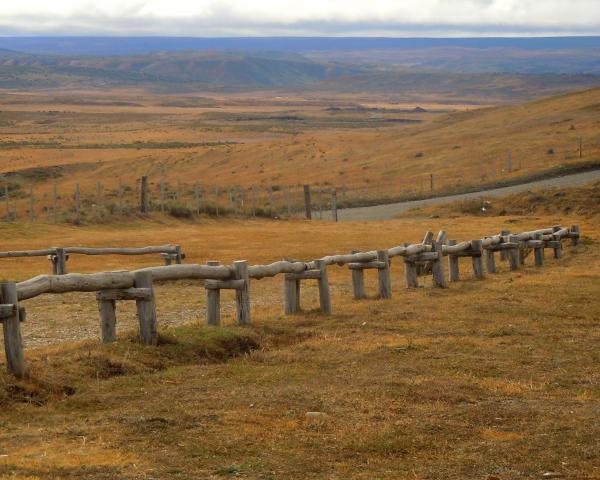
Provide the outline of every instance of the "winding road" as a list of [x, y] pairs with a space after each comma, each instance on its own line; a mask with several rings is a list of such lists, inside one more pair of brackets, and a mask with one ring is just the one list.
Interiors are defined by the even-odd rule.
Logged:
[[[338, 210], [338, 221], [358, 221], [383, 220], [395, 218], [399, 214], [416, 207], [432, 205], [473, 198], [486, 198], [501, 197], [520, 192], [545, 188], [562, 188], [573, 187], [595, 181], [600, 179], [600, 169], [581, 173], [573, 174], [488, 190], [432, 198], [423, 200], [409, 201], [374, 206], [350, 208]], [[331, 212], [324, 212], [324, 218], [331, 218]]]

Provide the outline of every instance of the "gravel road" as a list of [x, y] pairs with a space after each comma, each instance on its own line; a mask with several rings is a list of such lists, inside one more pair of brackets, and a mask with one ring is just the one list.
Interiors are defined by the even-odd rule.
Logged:
[[[516, 185], [469, 193], [452, 195], [423, 200], [411, 201], [365, 207], [350, 208], [338, 210], [338, 221], [363, 221], [392, 219], [401, 213], [416, 207], [439, 204], [472, 198], [483, 198], [501, 197], [520, 192], [538, 189], [556, 187], [560, 188], [577, 186], [600, 179], [600, 169], [581, 173], [568, 175]], [[331, 212], [324, 212], [324, 218], [331, 218]]]

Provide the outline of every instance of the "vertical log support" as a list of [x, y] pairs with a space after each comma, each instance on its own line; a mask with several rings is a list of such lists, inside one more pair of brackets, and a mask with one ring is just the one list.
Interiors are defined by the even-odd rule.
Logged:
[[66, 264], [67, 260], [67, 256], [64, 248], [55, 248], [56, 256], [56, 263], [55, 261], [56, 269], [56, 275], [63, 275], [67, 274], [67, 269]]
[[326, 265], [324, 261], [319, 259], [314, 261], [317, 271], [318, 269], [320, 274], [318, 281], [320, 308], [323, 313], [327, 315], [330, 315], [332, 311], [328, 278]]
[[417, 264], [409, 259], [405, 257], [404, 263], [405, 267], [405, 272], [406, 288], [418, 288], [418, 283]]
[[496, 273], [495, 257], [495, 253], [493, 249], [491, 248], [487, 248], [485, 249], [484, 250], [484, 254], [486, 262], [486, 269], [488, 273]]
[[473, 270], [474, 277], [477, 279], [484, 279], [483, 260], [483, 253], [482, 240], [471, 240], [471, 254]]
[[384, 263], [386, 265], [382, 268], [378, 268], [379, 293], [379, 297], [383, 299], [391, 299], [392, 297], [391, 277], [390, 270], [390, 264], [388, 252], [387, 250], [378, 250], [377, 253], [377, 260]]
[[139, 271], [134, 274], [134, 287], [139, 288], [148, 288], [151, 292], [150, 299], [136, 300], [137, 313], [139, 322], [140, 336], [140, 341], [146, 345], [157, 345], [158, 341], [156, 312], [155, 299], [153, 288], [152, 274], [149, 272]]
[[140, 212], [143, 214], [147, 214], [149, 211], [149, 195], [148, 176], [141, 176], [140, 203]]
[[116, 341], [116, 300], [106, 300], [98, 300], [98, 304], [100, 320], [101, 340], [104, 344]]
[[543, 234], [539, 233], [534, 235], [534, 240], [540, 243], [534, 247], [535, 267], [539, 267], [543, 266], [544, 262], [544, 251], [543, 238]]
[[0, 303], [9, 305], [13, 305], [12, 315], [2, 318], [3, 327], [4, 347], [8, 371], [18, 378], [22, 378], [26, 376], [25, 360], [20, 326], [21, 316], [22, 314], [19, 308], [16, 285], [15, 283], [6, 283], [0, 283]]
[[[206, 289], [206, 312], [207, 324], [210, 325], [216, 326], [220, 325], [220, 289]], [[206, 265], [213, 266], [219, 266], [221, 262], [217, 261], [208, 261]]]
[[176, 255], [175, 260], [177, 264], [181, 264], [182, 262], [183, 257], [182, 250], [180, 245], [176, 245], [175, 248]]
[[[508, 252], [505, 250], [501, 250], [500, 253], [500, 260], [503, 261], [507, 261], [508, 259]], [[502, 230], [501, 233], [502, 238], [507, 237], [510, 235], [510, 231], [506, 230]]]
[[[459, 257], [456, 255], [450, 254], [448, 255], [449, 277], [449, 282], [456, 282], [460, 280], [459, 261]], [[457, 240], [448, 240], [448, 245], [453, 246], [457, 244]]]
[[[365, 291], [364, 276], [364, 270], [360, 269], [352, 269], [352, 280], [354, 299], [357, 300], [368, 298]], [[358, 253], [360, 251], [354, 250], [352, 254]]]
[[285, 314], [295, 314], [299, 312], [300, 308], [300, 287], [301, 283], [300, 280], [293, 278], [293, 276], [285, 275], [284, 278], [284, 310]]
[[250, 306], [250, 280], [248, 270], [248, 262], [244, 260], [236, 261], [233, 264], [234, 275], [236, 280], [243, 280], [244, 284], [242, 288], [236, 290], [236, 299], [237, 321], [238, 325], [246, 325], [251, 323]]
[[578, 245], [580, 237], [580, 230], [578, 225], [573, 225], [570, 227], [571, 243], [574, 246]]
[[334, 222], [338, 222], [337, 198], [337, 193], [335, 189], [333, 189], [331, 195], [331, 203], [332, 219]]
[[303, 186], [304, 192], [305, 210], [307, 219], [311, 220], [312, 216], [312, 209], [311, 200], [310, 187], [309, 185], [305, 185]]
[[447, 240], [447, 233], [444, 231], [440, 231], [437, 236], [436, 240], [433, 244], [433, 250], [437, 255], [437, 259], [433, 261], [432, 265], [432, 269], [433, 285], [439, 288], [448, 288], [448, 284], [445, 273], [443, 258], [443, 245]]
[[[553, 247], [554, 253], [554, 258], [559, 260], [562, 256], [562, 240], [559, 238], [555, 238], [556, 243], [554, 249]], [[553, 233], [558, 231], [561, 230], [561, 226], [554, 226], [553, 228], [552, 226]]]
[[[519, 269], [520, 265], [520, 247], [516, 248], [512, 248], [508, 250], [508, 255], [509, 265], [510, 271], [515, 271]], [[508, 239], [510, 243], [520, 243], [517, 236], [513, 235], [509, 235]]]

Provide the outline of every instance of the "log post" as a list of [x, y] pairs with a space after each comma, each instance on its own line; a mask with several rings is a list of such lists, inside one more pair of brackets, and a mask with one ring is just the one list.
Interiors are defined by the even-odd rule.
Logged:
[[[505, 250], [501, 250], [500, 253], [500, 260], [503, 261], [509, 260], [508, 259], [508, 252]], [[501, 235], [502, 237], [506, 237], [510, 235], [510, 231], [506, 230], [502, 230], [501, 233]]]
[[19, 308], [17, 294], [16, 283], [0, 283], [0, 303], [13, 305], [13, 314], [2, 319], [3, 329], [5, 354], [8, 370], [18, 378], [25, 378], [26, 372], [24, 354], [20, 325], [21, 316], [22, 314]]
[[[520, 265], [520, 247], [518, 248], [512, 248], [508, 250], [509, 267], [511, 271], [515, 271], [519, 269]], [[520, 243], [517, 236], [513, 235], [509, 235], [509, 243]]]
[[[352, 269], [352, 280], [354, 299], [358, 300], [367, 298], [364, 285], [364, 270], [360, 269]], [[350, 253], [354, 254], [359, 253], [359, 250], [354, 250]]]
[[496, 273], [495, 258], [495, 254], [493, 249], [491, 248], [486, 248], [488, 249], [484, 249], [484, 253], [486, 261], [486, 269], [488, 273]]
[[390, 272], [390, 264], [388, 252], [387, 250], [377, 250], [377, 260], [384, 263], [386, 265], [382, 268], [378, 268], [379, 293], [379, 297], [385, 299], [391, 299], [392, 297], [391, 277]]
[[574, 246], [578, 245], [580, 237], [580, 230], [578, 225], [573, 225], [570, 227], [571, 239], [571, 244]]
[[250, 306], [250, 280], [248, 270], [248, 262], [244, 260], [240, 261], [235, 261], [233, 264], [233, 268], [236, 280], [244, 280], [244, 285], [241, 289], [236, 289], [236, 298], [237, 320], [238, 325], [245, 325], [251, 323]]
[[483, 253], [482, 240], [472, 240], [471, 243], [471, 254], [473, 269], [474, 277], [477, 279], [484, 279], [483, 260], [482, 255]]
[[101, 340], [104, 344], [116, 341], [116, 300], [106, 300], [98, 300], [98, 305], [100, 318]]
[[176, 256], [175, 260], [177, 265], [182, 263], [183, 254], [182, 256], [182, 250], [180, 245], [176, 245], [175, 248]]
[[299, 303], [300, 284], [300, 280], [294, 279], [285, 274], [284, 279], [284, 310], [285, 314], [296, 314], [299, 310]]
[[535, 246], [534, 249], [535, 267], [539, 267], [543, 266], [544, 260], [544, 251], [543, 238], [543, 234], [537, 232], [534, 236], [534, 240], [538, 241], [540, 244]]
[[[206, 310], [207, 324], [210, 325], [216, 326], [220, 325], [220, 289], [206, 289]], [[221, 262], [217, 261], [208, 261], [206, 265], [213, 266], [219, 266]]]
[[448, 288], [448, 283], [446, 280], [446, 275], [444, 271], [444, 242], [448, 242], [448, 235], [443, 230], [439, 232], [436, 240], [433, 244], [433, 251], [438, 254], [438, 258], [434, 260], [431, 266], [431, 271], [433, 278], [433, 286], [440, 288]]
[[[553, 250], [554, 250], [554, 258], [559, 260], [562, 256], [562, 242], [560, 238], [556, 238], [556, 245]], [[552, 229], [553, 233], [558, 231], [561, 230], [561, 226], [553, 226]]]
[[148, 176], [142, 176], [141, 179], [140, 202], [140, 212], [143, 214], [147, 214], [149, 211], [149, 195]]
[[64, 248], [56, 248], [55, 250], [56, 262], [55, 260], [56, 275], [63, 275], [67, 274], [67, 269], [66, 264], [67, 260], [67, 256]]
[[139, 323], [140, 335], [141, 342], [146, 345], [157, 345], [158, 341], [156, 311], [155, 300], [153, 288], [152, 274], [149, 272], [139, 271], [134, 273], [134, 288], [145, 288], [150, 289], [151, 294], [150, 299], [136, 300], [136, 304]]
[[332, 313], [330, 294], [328, 278], [327, 272], [326, 265], [324, 261], [319, 259], [314, 262], [317, 270], [318, 268], [320, 275], [318, 281], [320, 308], [322, 312], [328, 315]]
[[[460, 280], [459, 263], [459, 258], [457, 255], [449, 254], [448, 256], [449, 274], [449, 278], [450, 282], [455, 282]], [[453, 246], [457, 244], [457, 240], [448, 240], [448, 246]]]
[[417, 288], [418, 286], [417, 264], [416, 263], [405, 258], [404, 264], [405, 266], [405, 270], [406, 288]]
[[303, 186], [304, 192], [305, 210], [307, 219], [311, 220], [312, 216], [312, 209], [311, 202], [310, 187], [309, 185], [305, 185]]
[[337, 193], [335, 189], [333, 189], [331, 195], [331, 203], [332, 219], [334, 222], [338, 222], [337, 198]]

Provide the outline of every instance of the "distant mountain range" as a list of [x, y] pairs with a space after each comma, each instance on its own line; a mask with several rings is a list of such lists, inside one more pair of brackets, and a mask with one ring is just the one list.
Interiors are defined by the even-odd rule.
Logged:
[[30, 89], [39, 88], [108, 88], [134, 85], [163, 91], [180, 92], [203, 90], [224, 91], [259, 89], [300, 89], [344, 91], [409, 92], [430, 92], [461, 96], [473, 91], [482, 96], [488, 92], [498, 98], [523, 98], [600, 85], [600, 37], [460, 39], [292, 38], [203, 39], [189, 38], [2, 37], [0, 48], [0, 88]]

